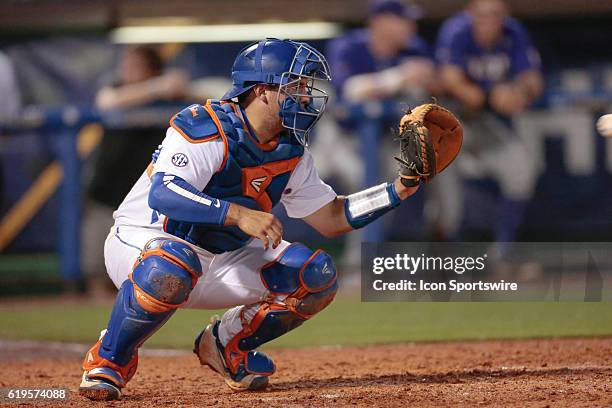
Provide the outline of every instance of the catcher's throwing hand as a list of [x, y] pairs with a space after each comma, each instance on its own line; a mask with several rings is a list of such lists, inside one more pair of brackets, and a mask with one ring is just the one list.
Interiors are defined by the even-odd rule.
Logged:
[[402, 184], [407, 187], [414, 187], [419, 185], [422, 181], [429, 182], [434, 176], [442, 171], [452, 162], [459, 152], [463, 138], [463, 129], [457, 118], [448, 110], [434, 103], [427, 103], [408, 111], [401, 119], [399, 131], [400, 149], [400, 156], [395, 158], [400, 164], [399, 176]]
[[276, 248], [282, 242], [283, 227], [279, 220], [272, 214], [266, 212], [254, 210], [232, 203], [229, 208], [226, 217], [225, 225], [236, 225], [244, 232], [249, 235], [262, 241], [265, 250], [267, 250], [271, 241], [272, 243], [272, 248]]

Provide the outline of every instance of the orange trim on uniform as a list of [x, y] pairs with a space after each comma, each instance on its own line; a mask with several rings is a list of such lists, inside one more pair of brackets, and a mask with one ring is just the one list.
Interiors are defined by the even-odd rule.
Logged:
[[219, 133], [217, 133], [208, 137], [200, 139], [193, 139], [183, 132], [184, 131], [174, 124], [174, 121], [178, 113], [171, 118], [169, 123], [171, 127], [181, 134], [185, 139], [194, 144], [207, 142], [215, 139], [219, 137]]
[[164, 220], [162, 230], [165, 232], [167, 232], [166, 227], [167, 229], [167, 224], [169, 220], [169, 219], [166, 215], [166, 218]]
[[259, 204], [263, 211], [269, 212], [272, 208], [272, 202], [266, 190], [275, 176], [285, 173], [293, 171], [301, 159], [299, 156], [290, 159], [279, 161], [266, 163], [260, 166], [242, 168], [242, 189], [243, 195], [254, 199]]
[[146, 173], [149, 178], [151, 178], [153, 174], [154, 164], [152, 160], [149, 165], [148, 165], [146, 169]]
[[224, 143], [224, 157], [221, 164], [215, 173], [217, 173], [223, 170], [227, 162], [229, 153], [229, 148], [228, 144], [227, 137], [219, 120], [216, 114], [210, 105], [211, 100], [207, 100], [203, 107], [209, 114], [213, 121], [217, 127], [218, 131], [218, 135], [220, 135]]

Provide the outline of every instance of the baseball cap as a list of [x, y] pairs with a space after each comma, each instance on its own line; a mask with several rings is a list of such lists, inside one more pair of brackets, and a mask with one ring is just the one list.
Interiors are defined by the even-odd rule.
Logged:
[[369, 4], [369, 15], [370, 17], [382, 14], [391, 14], [412, 20], [416, 20], [422, 17], [423, 11], [421, 7], [411, 3], [405, 3], [399, 0], [371, 0]]

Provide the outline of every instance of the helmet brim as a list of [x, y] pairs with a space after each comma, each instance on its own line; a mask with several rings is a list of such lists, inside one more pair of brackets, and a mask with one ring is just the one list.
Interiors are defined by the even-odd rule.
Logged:
[[221, 99], [222, 100], [230, 100], [237, 97], [253, 88], [253, 87], [258, 84], [254, 84], [247, 86], [243, 86], [235, 85], [229, 90], [225, 93]]

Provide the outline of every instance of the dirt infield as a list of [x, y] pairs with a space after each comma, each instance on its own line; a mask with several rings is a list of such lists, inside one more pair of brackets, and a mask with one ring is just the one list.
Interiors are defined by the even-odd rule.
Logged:
[[[278, 368], [267, 391], [254, 393], [232, 393], [213, 372], [198, 365], [197, 359], [192, 354], [180, 353], [166, 357], [148, 354], [142, 357], [138, 373], [126, 389], [122, 402], [93, 403], [75, 394], [80, 377], [80, 357], [74, 349], [45, 352], [24, 346], [13, 350], [9, 347], [0, 347], [0, 386], [29, 388], [66, 387], [71, 391], [69, 401], [60, 404], [75, 407], [111, 406], [118, 407], [165, 406], [264, 407], [378, 406], [383, 407], [408, 406], [593, 406], [612, 406], [612, 338], [579, 339], [410, 344], [358, 347], [330, 347], [293, 350], [270, 350], [269, 354], [276, 360]], [[29, 406], [23, 402], [3, 404], [7, 406]], [[58, 406], [60, 402], [36, 405]]]

